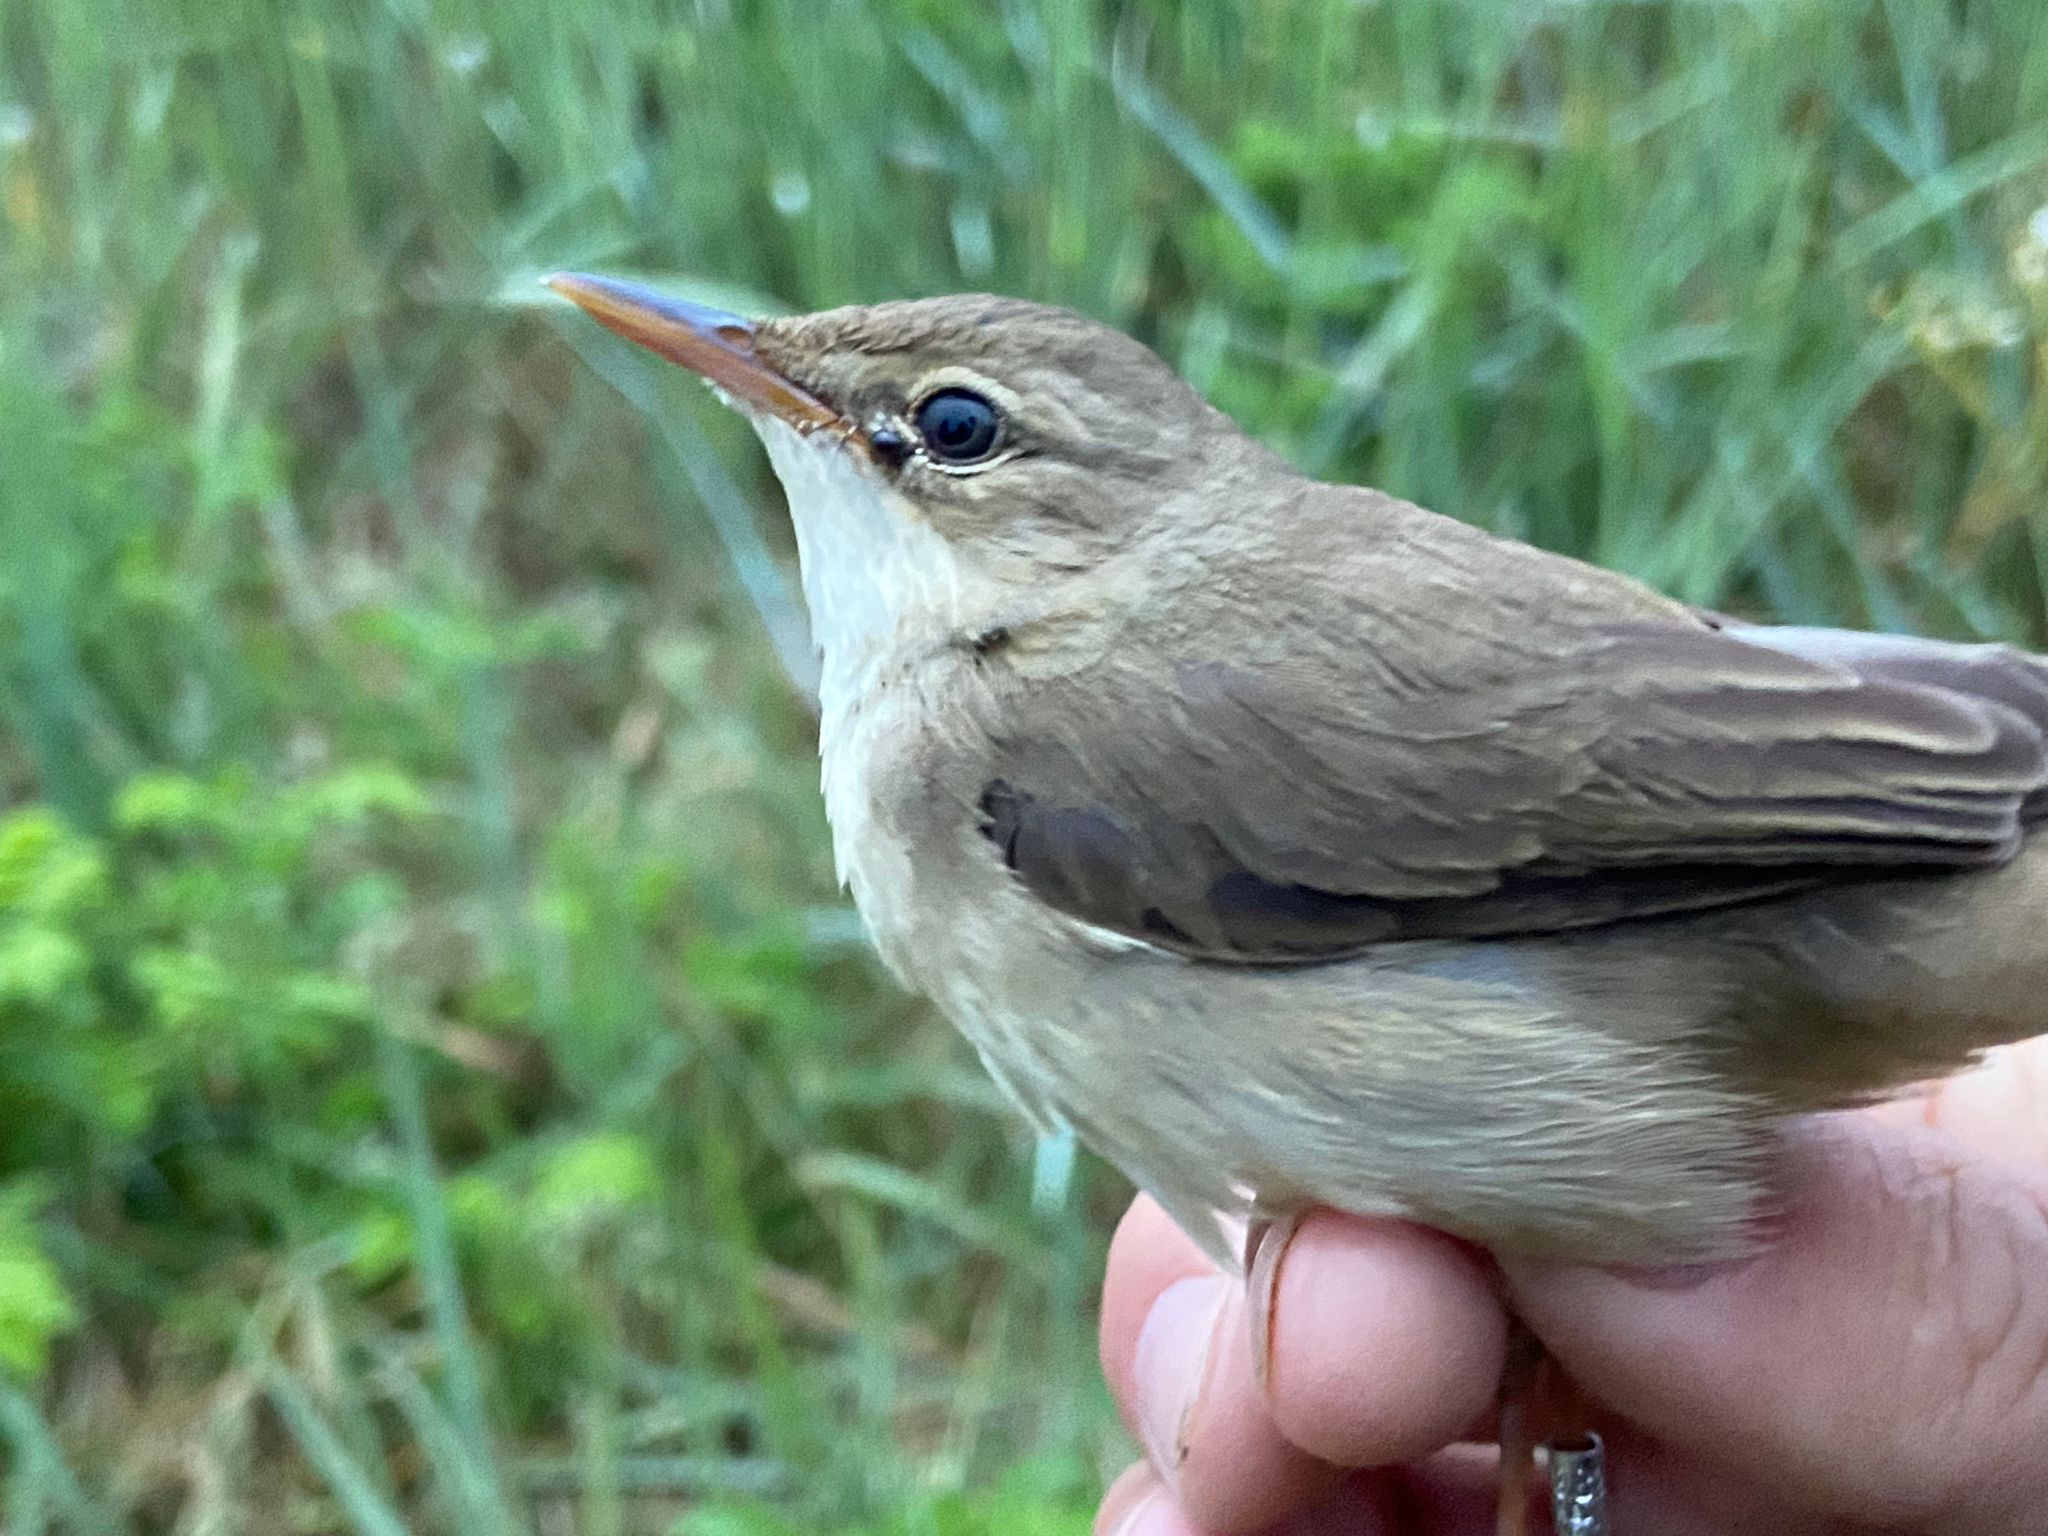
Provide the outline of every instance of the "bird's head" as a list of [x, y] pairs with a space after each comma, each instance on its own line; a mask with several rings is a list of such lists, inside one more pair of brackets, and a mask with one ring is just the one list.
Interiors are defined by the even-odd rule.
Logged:
[[1260, 451], [1141, 342], [1078, 314], [1007, 298], [965, 295], [851, 307], [759, 322], [680, 301], [640, 286], [600, 277], [560, 274], [548, 282], [607, 327], [702, 375], [748, 416], [765, 442], [789, 497], [815, 630], [830, 664], [835, 647], [870, 643], [911, 609], [965, 627], [995, 620], [1031, 592], [1098, 570], [1131, 549], [1219, 515], [1219, 488]]

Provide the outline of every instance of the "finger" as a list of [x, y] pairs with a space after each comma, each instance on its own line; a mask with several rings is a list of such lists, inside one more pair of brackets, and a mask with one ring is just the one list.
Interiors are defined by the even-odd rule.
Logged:
[[1146, 1319], [1160, 1294], [1178, 1280], [1217, 1273], [1215, 1266], [1150, 1197], [1141, 1193], [1133, 1200], [1111, 1239], [1099, 1316], [1098, 1342], [1102, 1371], [1133, 1438], [1141, 1434], [1135, 1408], [1134, 1368], [1139, 1337]]
[[1178, 1536], [1186, 1527], [1149, 1462], [1140, 1460], [1127, 1468], [1106, 1490], [1092, 1527], [1093, 1536]]
[[[1419, 1227], [1317, 1211], [1304, 1218], [1278, 1263], [1269, 1310], [1268, 1399], [1283, 1434], [1320, 1458], [1346, 1465], [1384, 1465], [1435, 1450], [1488, 1413], [1504, 1357], [1505, 1319], [1484, 1260], [1453, 1240]], [[1112, 1241], [1101, 1315], [1100, 1345], [1104, 1372], [1134, 1435], [1141, 1433], [1135, 1413], [1134, 1367], [1139, 1333], [1158, 1295], [1178, 1280], [1217, 1273], [1204, 1255], [1154, 1203], [1141, 1195], [1131, 1206]]]
[[1318, 1458], [1344, 1466], [1383, 1466], [1424, 1456], [1450, 1443], [1491, 1408], [1502, 1372], [1507, 1326], [1493, 1273], [1477, 1253], [1440, 1234], [1402, 1222], [1361, 1219], [1318, 1210], [1303, 1220], [1281, 1258], [1272, 1293], [1267, 1393], [1273, 1420], [1286, 1438]]
[[[1262, 1529], [1260, 1536], [1448, 1536], [1478, 1527], [1434, 1523], [1423, 1525], [1405, 1517], [1394, 1491], [1375, 1474], [1360, 1474], [1330, 1489], [1321, 1501]], [[1148, 1462], [1140, 1462], [1119, 1477], [1104, 1500], [1094, 1526], [1094, 1536], [1208, 1536], [1202, 1527], [1192, 1524], [1175, 1503]]]
[[1133, 1369], [1141, 1443], [1182, 1509], [1203, 1528], [1221, 1533], [1256, 1530], [1318, 1501], [1335, 1479], [1336, 1471], [1289, 1442], [1277, 1428], [1259, 1385], [1253, 1357], [1245, 1291], [1237, 1281], [1214, 1274], [1178, 1280], [1159, 1296], [1141, 1331]]
[[1309, 1505], [1326, 1490], [1335, 1474], [1286, 1441], [1275, 1427], [1255, 1378], [1243, 1286], [1222, 1274], [1155, 1203], [1142, 1195], [1135, 1200], [1112, 1238], [1098, 1335], [1103, 1369], [1127, 1423], [1181, 1507], [1209, 1531], [1232, 1532], [1256, 1529]]
[[[1468, 1444], [1450, 1447], [1417, 1464], [1381, 1475], [1391, 1479], [1398, 1523], [1394, 1528], [1403, 1533], [1455, 1533], [1459, 1536], [1476, 1536], [1495, 1530], [1499, 1474], [1497, 1453], [1492, 1447]], [[1530, 1530], [1546, 1530], [1541, 1500], [1536, 1500], [1532, 1477]]]
[[1792, 1493], [1728, 1475], [1728, 1470], [1617, 1424], [1604, 1429], [1612, 1529], [1624, 1532], [1654, 1532], [1661, 1536], [1743, 1536], [1764, 1531], [1773, 1536], [1848, 1536], [1849, 1529], [1832, 1516], [1801, 1504]]
[[2048, 1036], [1987, 1050], [1978, 1066], [1940, 1082], [1922, 1094], [1874, 1108], [1866, 1113], [1885, 1123], [1941, 1130], [1990, 1155], [2039, 1166], [2048, 1166]]
[[[1653, 1532], [1658, 1536], [1824, 1536], [1850, 1536], [1850, 1528], [1827, 1516], [1793, 1507], [1784, 1497], [1730, 1478], [1725, 1470], [1686, 1457], [1623, 1426], [1611, 1423], [1601, 1428], [1606, 1448], [1611, 1529], [1622, 1533]], [[1493, 1531], [1498, 1459], [1488, 1447], [1460, 1445], [1396, 1473], [1399, 1521], [1394, 1528], [1404, 1533], [1451, 1532], [1472, 1536]], [[1538, 1474], [1530, 1530], [1549, 1530], [1547, 1482]]]
[[2048, 1286], [2048, 1175], [1976, 1152], [1944, 1134], [1885, 1125], [1862, 1115], [1833, 1117], [1799, 1128], [1787, 1143], [1788, 1209], [1771, 1246], [1746, 1264], [1725, 1270], [1662, 1277], [1508, 1261], [1504, 1266], [1517, 1306], [1581, 1385], [1650, 1433], [1741, 1481], [1801, 1493], [1814, 1509], [1930, 1530], [2020, 1529], [2048, 1500], [2048, 1466], [2037, 1452], [2048, 1436]]

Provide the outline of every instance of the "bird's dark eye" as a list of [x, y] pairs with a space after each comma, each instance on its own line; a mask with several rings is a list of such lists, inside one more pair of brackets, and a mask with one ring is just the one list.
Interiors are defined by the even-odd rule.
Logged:
[[993, 404], [975, 392], [957, 388], [940, 390], [926, 399], [916, 412], [915, 426], [931, 457], [948, 464], [969, 464], [985, 458], [994, 447], [1000, 428], [1000, 418]]

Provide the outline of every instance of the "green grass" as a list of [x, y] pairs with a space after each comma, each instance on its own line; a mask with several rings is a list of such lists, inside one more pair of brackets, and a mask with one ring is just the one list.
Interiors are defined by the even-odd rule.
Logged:
[[774, 496], [750, 442], [701, 392], [538, 298], [545, 269], [636, 270], [735, 304], [797, 308], [974, 287], [1075, 304], [1144, 334], [1225, 407], [1318, 474], [1361, 479], [1742, 612], [2043, 642], [2048, 571], [2048, 13], [2034, 0], [1741, 0], [1166, 4], [569, 0], [11, 0], [0, 12], [0, 797], [0, 1446], [9, 1532], [860, 1532], [1073, 1531], [1126, 1449], [1093, 1373], [1088, 1306], [1119, 1185], [1091, 1162], [1033, 1194], [1032, 1149], [947, 1029], [878, 979], [832, 886], [799, 685], [807, 665]]

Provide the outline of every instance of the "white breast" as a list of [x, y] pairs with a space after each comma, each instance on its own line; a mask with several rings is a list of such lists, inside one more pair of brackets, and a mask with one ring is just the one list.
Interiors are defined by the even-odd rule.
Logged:
[[814, 640], [826, 665], [826, 686], [843, 689], [873, 682], [876, 669], [911, 645], [939, 643], [965, 623], [968, 610], [990, 595], [950, 542], [836, 438], [827, 433], [801, 434], [772, 416], [755, 415], [753, 421], [786, 492], [797, 541], [802, 579]]
[[[994, 1078], [1042, 1132], [1072, 1120], [1100, 1141], [1121, 1122], [1122, 1102], [1092, 1112], [1076, 1085], [1112, 1088], [1130, 1076], [1101, 1068], [1103, 1042], [1122, 1033], [1076, 980], [1073, 962], [1091, 952], [1156, 963], [1165, 957], [1139, 941], [1071, 921], [1041, 907], [1010, 877], [967, 819], [972, 789], [938, 789], [944, 802], [918, 805], [905, 797], [932, 793], [920, 747], [931, 743], [939, 678], [963, 656], [961, 642], [998, 621], [1001, 598], [976, 564], [829, 434], [801, 435], [773, 418], [752, 416], [789, 498], [813, 635], [822, 657], [820, 737], [823, 787], [840, 880], [849, 889], [878, 952], [902, 982], [931, 996], [974, 1045]], [[1233, 1198], [1227, 1189], [1175, 1196], [1174, 1172], [1184, 1184], [1225, 1163], [1204, 1146], [1179, 1159], [1124, 1158], [1125, 1165], [1199, 1228], [1205, 1208]], [[1219, 1238], [1211, 1246], [1225, 1258], [1230, 1245]], [[915, 849], [905, 826], [922, 833]]]
[[882, 780], [915, 719], [918, 668], [935, 657], [957, 652], [959, 635], [972, 632], [996, 602], [993, 588], [928, 521], [829, 433], [801, 434], [773, 417], [750, 413], [788, 497], [813, 637], [823, 662], [820, 689], [822, 782], [840, 881], [849, 889], [880, 951], [900, 975], [915, 924], [913, 870], [907, 845], [878, 811]]

